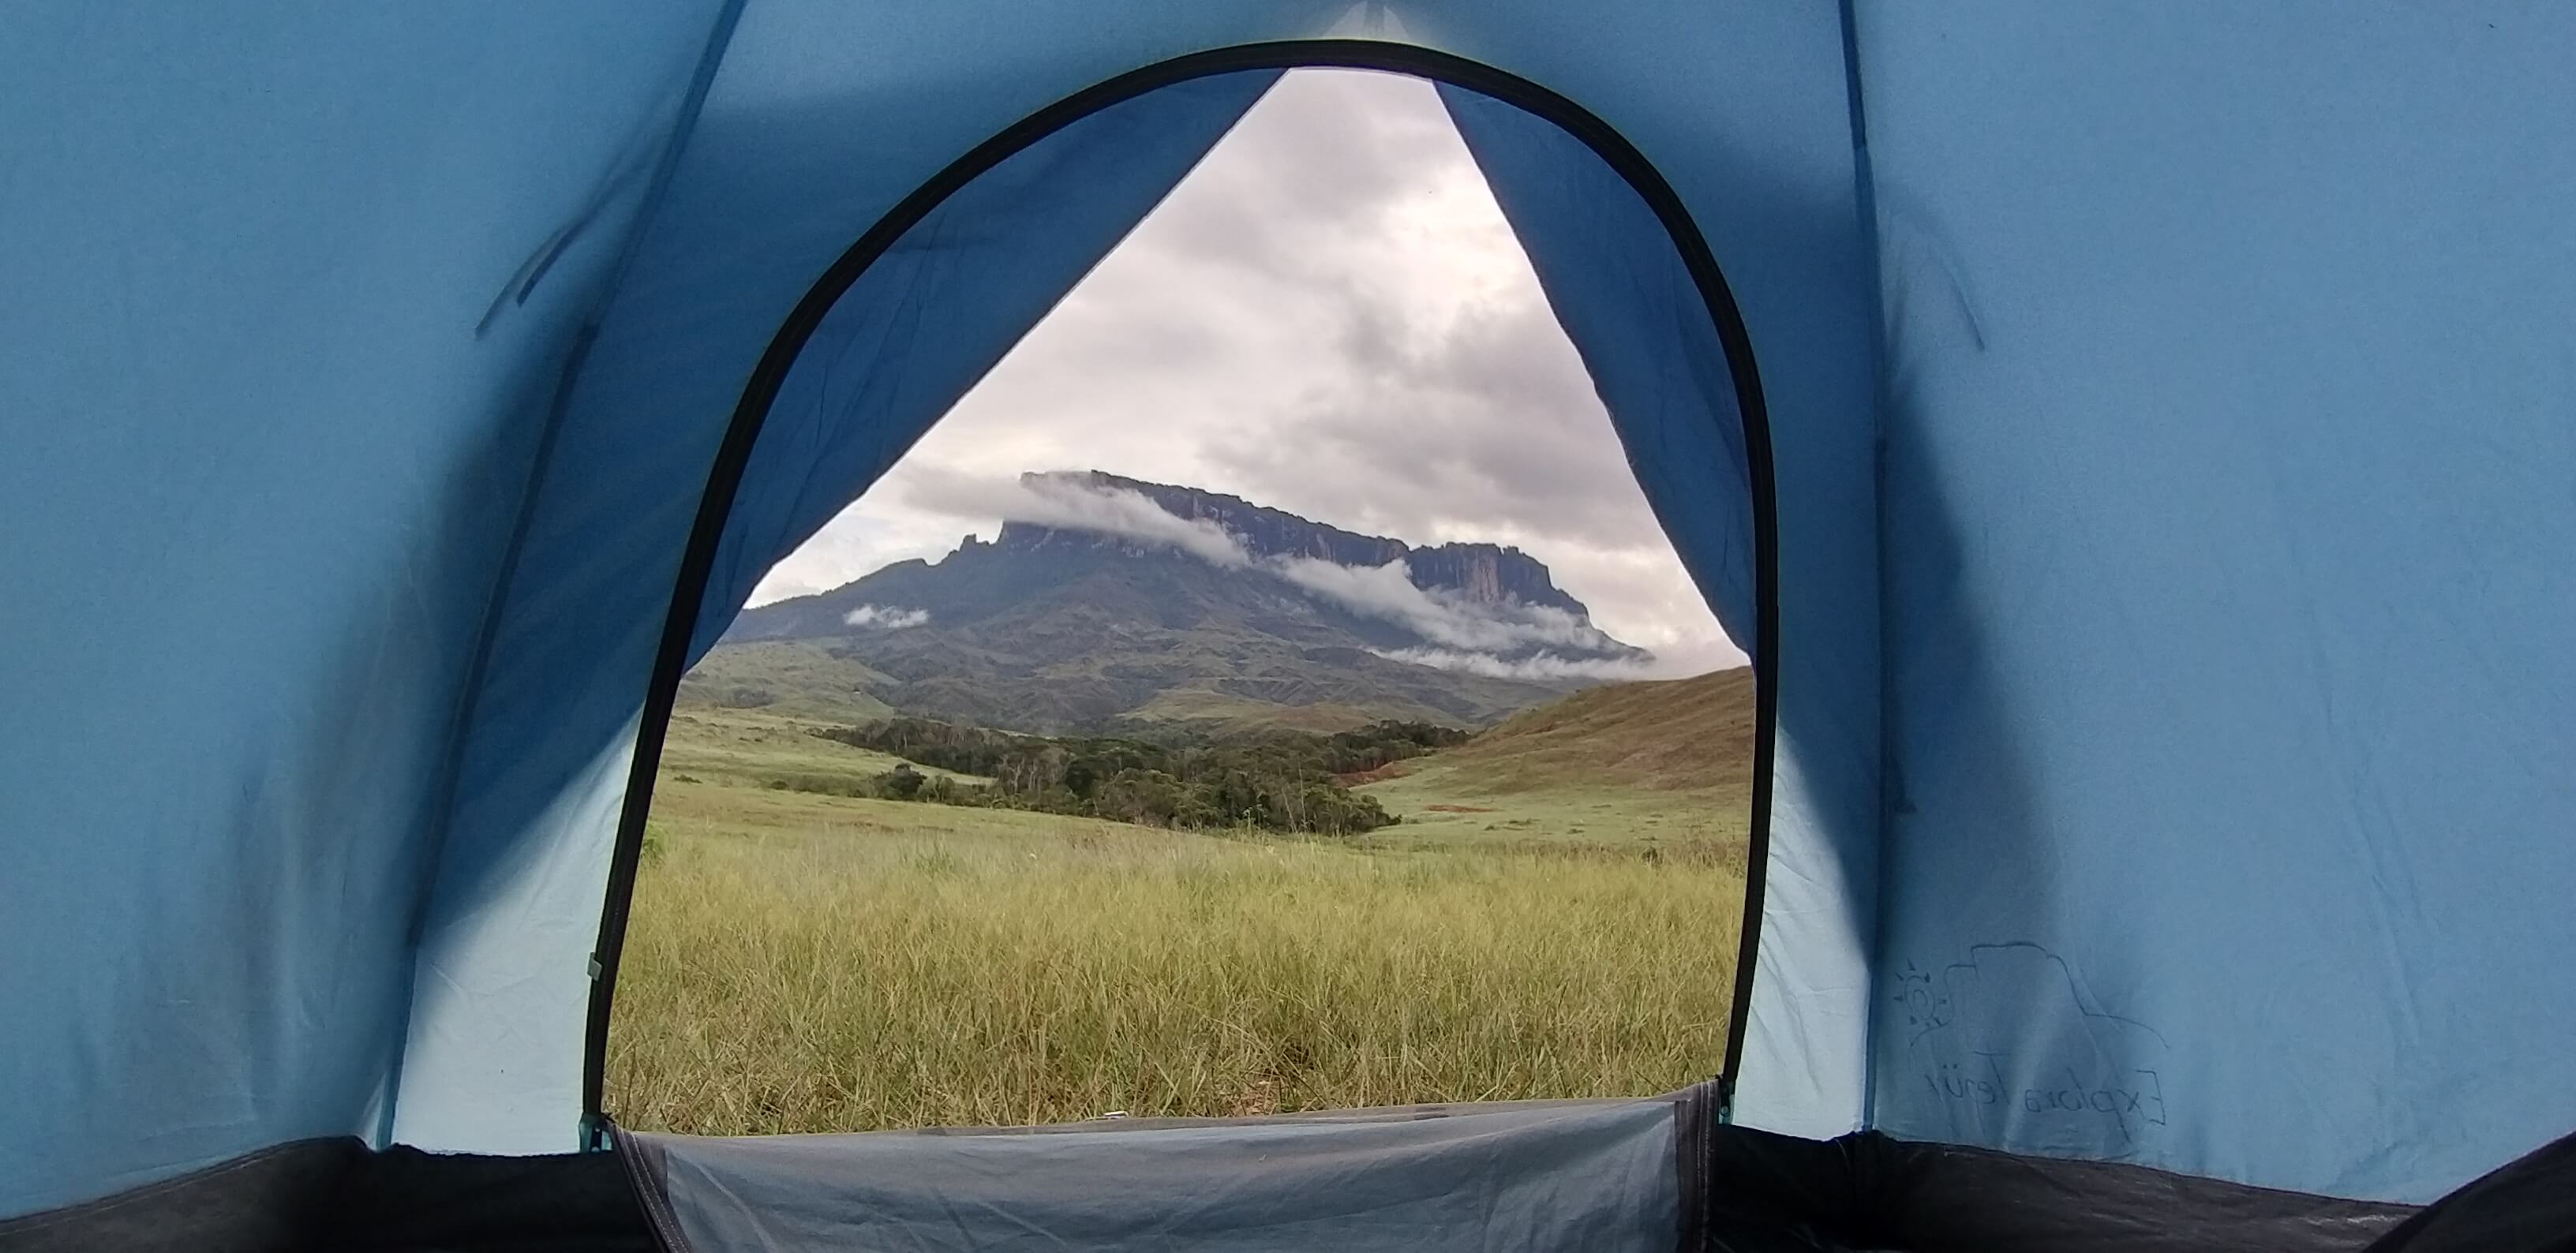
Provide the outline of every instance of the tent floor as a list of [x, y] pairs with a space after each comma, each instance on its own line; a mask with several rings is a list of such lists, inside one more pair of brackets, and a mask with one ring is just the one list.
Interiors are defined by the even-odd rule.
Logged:
[[[1862, 1250], [2093, 1250], [2111, 1253], [2260, 1250], [2270, 1253], [2536, 1253], [2576, 1250], [2576, 1135], [2551, 1144], [2422, 1209], [2270, 1190], [2119, 1164], [2075, 1162], [1901, 1141], [1870, 1132], [1818, 1142], [1733, 1127], [1712, 1127], [1706, 1137], [1694, 1235], [1676, 1241], [1683, 1253], [1855, 1253]], [[0, 1252], [111, 1251], [349, 1250], [367, 1253], [663, 1253], [621, 1153], [512, 1157], [369, 1149], [354, 1138], [293, 1141], [181, 1177], [87, 1203], [0, 1222]]]

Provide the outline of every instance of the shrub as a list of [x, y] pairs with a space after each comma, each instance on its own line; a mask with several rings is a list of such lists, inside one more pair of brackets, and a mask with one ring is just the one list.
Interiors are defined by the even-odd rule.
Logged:
[[988, 805], [1197, 829], [1244, 827], [1278, 833], [1339, 836], [1360, 834], [1394, 822], [1376, 800], [1352, 792], [1337, 776], [1373, 768], [1465, 739], [1467, 733], [1427, 723], [1387, 723], [1330, 736], [1278, 732], [1216, 744], [1173, 746], [1121, 738], [1032, 736], [913, 718], [898, 718], [867, 726], [818, 730], [821, 737], [939, 768], [991, 777], [990, 786], [959, 786], [944, 779], [928, 782], [908, 764], [874, 778], [863, 794], [798, 780], [798, 789], [954, 804]]

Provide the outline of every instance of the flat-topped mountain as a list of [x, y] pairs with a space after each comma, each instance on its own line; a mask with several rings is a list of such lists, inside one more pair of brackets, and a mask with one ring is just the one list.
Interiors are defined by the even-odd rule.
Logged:
[[[1377, 567], [1404, 559], [1416, 587], [1455, 590], [1474, 604], [1497, 605], [1508, 601], [1563, 610], [1588, 621], [1587, 607], [1555, 586], [1545, 565], [1517, 548], [1486, 543], [1453, 543], [1417, 549], [1395, 539], [1354, 533], [1228, 495], [1193, 488], [1150, 483], [1094, 471], [1082, 479], [1094, 487], [1135, 492], [1181, 519], [1203, 519], [1240, 538], [1254, 556], [1315, 558], [1347, 566]], [[1010, 543], [1013, 527], [1006, 525], [999, 542]]]
[[1649, 656], [1593, 628], [1585, 605], [1556, 586], [1544, 564], [1516, 548], [1472, 542], [1425, 547], [1345, 530], [1224, 494], [1094, 473], [1022, 476], [1019, 504], [990, 543], [971, 535], [938, 561], [900, 561], [831, 591], [747, 610], [683, 686], [683, 699], [857, 718], [898, 712], [1039, 732], [1195, 724], [1204, 729], [1270, 725], [1330, 730], [1391, 717], [1476, 726], [1607, 677], [1629, 677]]

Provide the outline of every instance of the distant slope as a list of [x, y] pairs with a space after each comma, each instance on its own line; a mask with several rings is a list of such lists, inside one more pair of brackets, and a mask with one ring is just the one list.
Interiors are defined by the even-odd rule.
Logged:
[[885, 675], [833, 650], [822, 642], [805, 640], [765, 640], [719, 646], [683, 677], [679, 693], [681, 705], [733, 709], [757, 709], [776, 714], [802, 715], [831, 721], [864, 722], [891, 716], [893, 709], [869, 690], [891, 681]]
[[[813, 735], [820, 723], [763, 711], [701, 708], [676, 710], [668, 727], [659, 766], [664, 781], [701, 782], [737, 787], [791, 790], [812, 780], [855, 784], [893, 769], [899, 759]], [[924, 773], [955, 778], [962, 782], [983, 782], [954, 772], [916, 766]]]
[[1567, 781], [1585, 781], [1668, 790], [1729, 788], [1749, 791], [1754, 728], [1753, 674], [1750, 668], [1735, 668], [1687, 679], [1611, 684], [1593, 688], [1517, 714], [1459, 747], [1428, 758], [1499, 794]]
[[1400, 763], [1383, 778], [1360, 787], [1404, 820], [1384, 833], [1410, 842], [1442, 844], [1496, 839], [1573, 844], [1739, 844], [1749, 827], [1755, 718], [1752, 670], [1742, 667], [1687, 679], [1605, 685], [1517, 714], [1459, 747]]

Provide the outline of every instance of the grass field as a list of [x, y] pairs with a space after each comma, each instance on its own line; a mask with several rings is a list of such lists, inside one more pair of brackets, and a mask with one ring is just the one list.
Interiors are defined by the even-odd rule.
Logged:
[[1405, 1102], [1644, 1094], [1711, 1077], [1720, 1065], [1742, 891], [1742, 808], [1717, 765], [1725, 745], [1669, 758], [1613, 744], [1619, 726], [1703, 692], [1678, 686], [1629, 709], [1592, 710], [1585, 735], [1548, 735], [1555, 722], [1506, 729], [1370, 787], [1408, 819], [1363, 846], [1187, 833], [1023, 812], [844, 798], [768, 787], [778, 774], [883, 771], [889, 760], [809, 736], [792, 718], [690, 707], [675, 719], [623, 961], [610, 1043], [608, 1109], [630, 1127], [718, 1134], [1058, 1121], [1105, 1114], [1232, 1115]]

